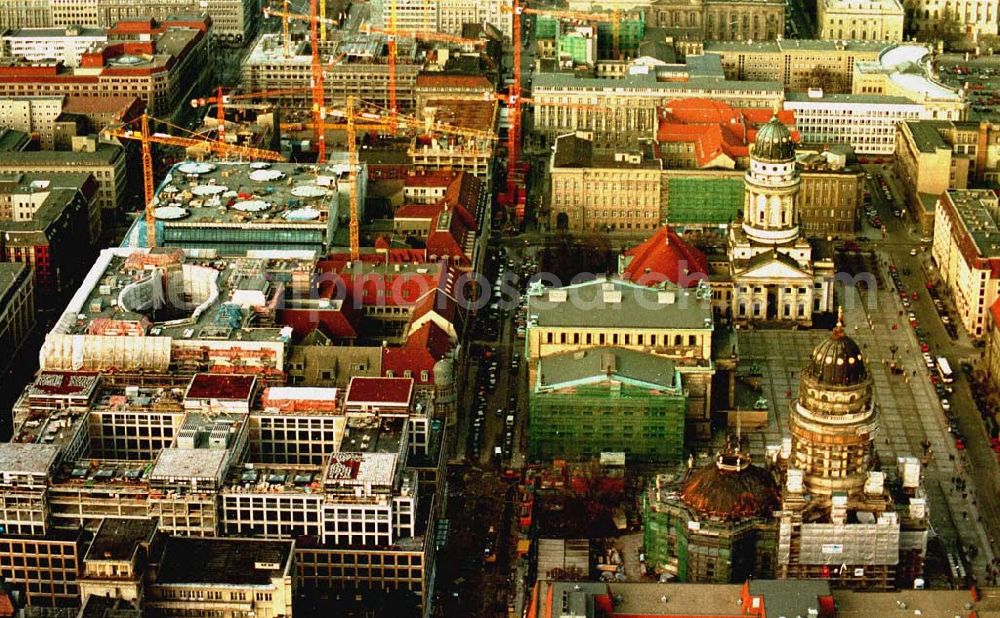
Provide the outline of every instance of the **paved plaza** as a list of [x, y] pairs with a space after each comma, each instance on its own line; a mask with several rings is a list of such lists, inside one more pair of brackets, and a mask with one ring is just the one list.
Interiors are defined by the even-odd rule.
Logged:
[[[937, 397], [926, 375], [926, 370], [913, 330], [899, 321], [898, 312], [902, 308], [892, 291], [878, 291], [873, 308], [865, 307], [855, 290], [838, 288], [838, 298], [843, 299], [846, 330], [864, 350], [874, 380], [875, 398], [880, 411], [880, 432], [875, 441], [878, 456], [887, 472], [894, 473], [897, 456], [923, 456], [925, 439], [930, 444], [928, 464], [925, 469], [925, 483], [934, 531], [948, 552], [956, 552], [958, 544], [977, 546], [980, 550], [973, 563], [973, 573], [980, 577], [994, 554], [983, 527], [979, 524], [974, 493], [970, 482], [968, 497], [953, 489], [951, 478], [964, 473], [963, 454], [956, 450]], [[789, 397], [796, 397], [798, 390], [798, 376], [814, 347], [830, 336], [826, 330], [745, 330], [738, 333], [739, 356], [742, 362], [756, 363], [762, 371], [764, 395], [769, 400], [769, 422], [765, 429], [748, 433], [748, 450], [761, 457], [767, 444], [780, 444], [787, 431]], [[892, 346], [898, 348], [895, 356], [905, 370], [903, 375], [892, 375], [888, 365], [893, 357]]]

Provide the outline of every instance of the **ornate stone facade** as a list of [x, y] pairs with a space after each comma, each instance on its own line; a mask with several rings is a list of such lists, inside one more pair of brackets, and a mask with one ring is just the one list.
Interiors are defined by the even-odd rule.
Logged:
[[784, 470], [781, 510], [777, 512], [779, 522], [775, 575], [780, 578], [826, 578], [839, 587], [882, 589], [912, 585], [914, 578], [921, 576], [927, 544], [928, 517], [919, 461], [911, 457], [899, 457], [895, 476], [877, 463], [873, 446], [879, 427], [877, 407], [873, 399], [873, 382], [859, 345], [846, 335], [841, 316], [829, 339], [817, 345], [799, 377], [799, 396], [789, 404], [789, 430], [792, 437], [781, 446], [770, 449], [775, 463]]
[[789, 465], [802, 471], [806, 488], [816, 499], [828, 501], [835, 492], [845, 492], [849, 495], [861, 493], [871, 461], [872, 441], [878, 427], [872, 396], [872, 379], [865, 366], [861, 351], [855, 342], [845, 335], [842, 324], [838, 323], [830, 339], [817, 346], [807, 366], [800, 375], [798, 400], [791, 404], [789, 427], [792, 438], [792, 458]]
[[646, 9], [645, 19], [647, 26], [663, 28], [678, 39], [702, 41], [707, 40], [717, 41], [774, 40], [784, 34], [785, 20], [785, 4], [780, 0], [654, 0]]
[[775, 117], [760, 129], [750, 152], [750, 166], [744, 177], [745, 195], [742, 224], [731, 226], [728, 244], [731, 277], [733, 288], [731, 311], [735, 321], [774, 321], [810, 325], [814, 312], [829, 312], [832, 307], [832, 261], [814, 262], [811, 247], [800, 231], [797, 200], [801, 181], [795, 158], [795, 147], [790, 131]]

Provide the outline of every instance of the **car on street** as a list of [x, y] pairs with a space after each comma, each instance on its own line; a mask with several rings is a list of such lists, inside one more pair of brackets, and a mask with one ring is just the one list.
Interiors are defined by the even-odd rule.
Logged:
[[915, 256], [918, 254], [918, 250], [916, 248], [912, 248], [909, 253], [911, 256]]
[[941, 402], [942, 409], [947, 412], [951, 410], [950, 400], [946, 399], [942, 399]]

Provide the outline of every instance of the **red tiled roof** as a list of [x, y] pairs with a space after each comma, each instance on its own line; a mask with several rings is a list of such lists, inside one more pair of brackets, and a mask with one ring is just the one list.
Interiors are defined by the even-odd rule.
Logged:
[[352, 377], [350, 382], [345, 400], [345, 404], [374, 402], [389, 404], [408, 405], [410, 401], [413, 387], [413, 380], [409, 378], [361, 377]]
[[420, 298], [414, 308], [411, 319], [411, 323], [432, 312], [437, 314], [452, 324], [456, 324], [458, 320], [458, 304], [452, 293], [454, 284], [454, 272], [450, 269], [442, 269], [448, 271], [448, 275], [442, 279], [436, 289], [429, 291]]
[[1000, 298], [999, 298], [991, 305], [990, 310], [994, 323], [994, 328], [1000, 328]]
[[410, 335], [403, 346], [383, 348], [382, 357], [382, 373], [387, 374], [390, 370], [395, 375], [403, 375], [408, 369], [417, 381], [423, 383], [419, 378], [421, 371], [428, 371], [428, 384], [433, 382], [433, 366], [451, 350], [451, 343], [447, 333], [433, 322], [429, 322]]
[[116, 113], [120, 115], [125, 114], [133, 106], [140, 111], [145, 106], [141, 98], [134, 96], [121, 95], [105, 97], [101, 96], [81, 94], [67, 95], [61, 112], [68, 113], [93, 114], [100, 113]]
[[[658, 113], [657, 142], [694, 142], [696, 157], [699, 167], [707, 165], [723, 154], [735, 159], [748, 156], [749, 145], [755, 139], [758, 126], [767, 122], [775, 114], [772, 110], [764, 108], [734, 108], [723, 102], [703, 99], [684, 99], [668, 102]], [[777, 112], [778, 118], [789, 127], [794, 127], [794, 112], [781, 110]], [[792, 128], [793, 139], [798, 139], [798, 132]]]
[[424, 171], [407, 175], [404, 179], [404, 186], [411, 187], [447, 187], [458, 176], [460, 172], [449, 170], [435, 170], [431, 171]]
[[[361, 314], [354, 306], [351, 298], [347, 298], [337, 306], [322, 308], [311, 307], [303, 308], [285, 307], [279, 311], [279, 322], [284, 325], [291, 326], [296, 337], [302, 337], [318, 328], [325, 334], [334, 339], [353, 339], [357, 337], [361, 321]], [[333, 285], [320, 287], [320, 298], [331, 298], [335, 290]]]
[[[317, 263], [317, 272], [335, 272], [343, 269], [349, 261], [358, 261], [366, 264], [405, 263], [424, 263], [428, 262], [426, 251], [422, 249], [404, 248], [397, 247], [388, 249], [388, 253], [384, 252], [363, 252], [357, 260], [353, 260], [349, 251], [331, 253]], [[384, 249], [389, 244], [381, 245], [376, 240], [376, 249]]]
[[433, 323], [428, 323], [420, 328], [409, 336], [404, 347], [411, 348], [415, 348], [426, 349], [436, 361], [444, 357], [451, 349], [452, 345], [447, 333], [437, 325]]
[[632, 258], [622, 275], [624, 279], [651, 286], [667, 281], [686, 287], [694, 287], [701, 278], [707, 279], [708, 263], [705, 255], [687, 243], [668, 226], [663, 226], [651, 237], [641, 244], [626, 251], [625, 255]]
[[[365, 254], [348, 269], [347, 265], [351, 260], [349, 254], [335, 254], [316, 264], [316, 272], [321, 276], [319, 295], [325, 298], [333, 298], [335, 294], [343, 295], [346, 303], [358, 299], [365, 306], [401, 306], [412, 307], [428, 292], [437, 288], [451, 289], [453, 274], [445, 265], [426, 261], [426, 250], [402, 250], [390, 249], [388, 256], [385, 252]], [[398, 272], [388, 265], [396, 263], [421, 264], [423, 268], [412, 268]], [[398, 250], [403, 255], [417, 259], [393, 259]]]
[[[474, 232], [476, 228], [473, 218], [464, 207], [459, 204], [451, 208], [440, 207], [431, 224], [431, 230], [426, 241], [427, 250], [431, 256], [458, 258], [460, 262], [467, 263], [471, 257], [466, 254], [464, 246], [469, 234]], [[443, 217], [451, 217], [446, 221], [442, 222]]]
[[394, 218], [403, 219], [424, 219], [429, 220], [433, 218], [442, 207], [438, 204], [405, 204], [397, 209], [394, 214]]
[[215, 374], [199, 373], [193, 377], [186, 393], [186, 398], [201, 399], [211, 398], [215, 399], [246, 400], [250, 398], [254, 387], [255, 377], [251, 375], [225, 374]]

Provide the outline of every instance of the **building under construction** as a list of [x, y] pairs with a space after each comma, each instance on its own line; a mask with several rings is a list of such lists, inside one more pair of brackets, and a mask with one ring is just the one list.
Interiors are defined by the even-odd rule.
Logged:
[[655, 571], [679, 582], [724, 583], [744, 581], [750, 576], [762, 578], [772, 577], [777, 526], [772, 514], [780, 501], [777, 486], [769, 471], [750, 464], [749, 457], [733, 449], [718, 455], [715, 461], [682, 477], [666, 474], [657, 475], [643, 498], [644, 540], [647, 564]]
[[829, 339], [817, 345], [799, 379], [799, 396], [790, 402], [789, 439], [768, 449], [764, 468], [751, 465], [749, 455], [740, 451], [736, 440], [710, 464], [688, 472], [682, 480], [659, 476], [644, 496], [645, 543], [651, 569], [682, 581], [705, 582], [742, 581], [748, 576], [787, 579], [827, 579], [836, 587], [875, 590], [909, 587], [922, 575], [930, 526], [918, 459], [901, 456], [895, 469], [875, 469], [871, 445], [880, 425], [872, 397], [872, 380], [858, 345], [846, 335], [840, 322]]
[[535, 384], [530, 390], [530, 452], [533, 459], [588, 459], [597, 457], [603, 452], [622, 452], [633, 462], [679, 462], [683, 456], [684, 440], [684, 422], [687, 399], [680, 376], [671, 360], [637, 351], [609, 347], [550, 355], [540, 360]]
[[[344, 108], [348, 97], [373, 103], [384, 108], [389, 108], [389, 68], [387, 50], [387, 39], [385, 35], [333, 31], [321, 46], [321, 57], [326, 102], [332, 108]], [[285, 108], [311, 109], [311, 101], [312, 59], [308, 40], [291, 40], [287, 47], [281, 34], [262, 34], [243, 60], [240, 85], [247, 91], [302, 90], [276, 96], [270, 100], [282, 103]], [[424, 65], [418, 56], [416, 43], [411, 39], [398, 39], [395, 83], [397, 104], [401, 111], [414, 109], [416, 77]]]
[[197, 371], [235, 372], [244, 371], [282, 379], [290, 338], [276, 318], [278, 301], [288, 294], [307, 294], [312, 280], [313, 260], [291, 252], [253, 252], [240, 258], [223, 258], [212, 250], [188, 251], [176, 248], [130, 249], [104, 249], [41, 346], [39, 362], [41, 370], [90, 371], [109, 372], [109, 379], [123, 380], [140, 376], [157, 384], [184, 383]]

